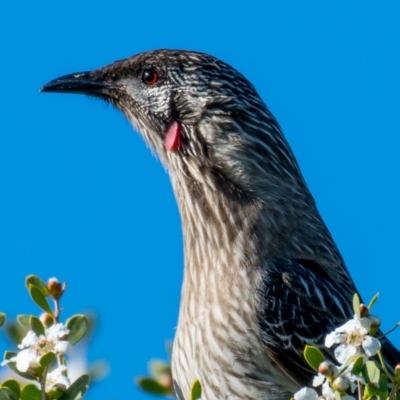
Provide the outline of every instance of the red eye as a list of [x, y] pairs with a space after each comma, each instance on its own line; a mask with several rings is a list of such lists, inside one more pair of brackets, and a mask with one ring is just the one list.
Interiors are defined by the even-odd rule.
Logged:
[[147, 69], [143, 71], [142, 78], [142, 80], [146, 85], [151, 86], [155, 84], [158, 80], [159, 79], [159, 75], [157, 71], [153, 68], [149, 69]]

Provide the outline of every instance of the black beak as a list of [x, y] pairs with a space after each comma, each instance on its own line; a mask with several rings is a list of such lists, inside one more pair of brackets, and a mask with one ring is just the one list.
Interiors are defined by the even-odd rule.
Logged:
[[96, 95], [107, 94], [109, 89], [116, 89], [118, 86], [114, 83], [98, 80], [93, 77], [91, 72], [81, 72], [77, 73], [66, 75], [53, 80], [48, 83], [41, 88], [39, 92], [49, 92], [68, 93], [79, 94]]

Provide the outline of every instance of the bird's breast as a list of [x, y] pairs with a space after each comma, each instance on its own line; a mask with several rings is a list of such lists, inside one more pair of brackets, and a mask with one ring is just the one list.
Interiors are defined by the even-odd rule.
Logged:
[[[221, 250], [207, 256], [207, 249], [203, 254], [201, 265], [192, 265], [193, 261], [200, 262], [194, 254], [188, 254], [183, 287], [179, 322], [173, 352], [173, 376], [184, 398], [188, 400], [191, 386], [196, 379], [200, 380], [203, 390], [203, 398], [208, 400], [217, 399], [270, 399], [268, 381], [274, 374], [279, 373], [276, 368], [272, 368], [261, 340], [256, 319], [257, 299], [255, 295], [255, 277], [250, 275], [244, 266], [235, 265], [234, 249], [228, 253]], [[195, 245], [191, 248], [195, 252]]]

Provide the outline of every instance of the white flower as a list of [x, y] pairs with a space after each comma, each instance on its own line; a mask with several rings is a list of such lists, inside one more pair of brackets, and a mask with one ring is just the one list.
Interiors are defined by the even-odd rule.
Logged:
[[37, 336], [35, 332], [29, 331], [18, 347], [18, 348], [22, 349], [17, 355], [9, 360], [3, 361], [1, 365], [5, 365], [9, 362], [16, 362], [17, 369], [22, 372], [27, 372], [29, 368], [34, 368], [39, 366], [39, 361], [42, 356], [50, 351], [56, 354], [65, 353], [69, 354], [72, 349], [71, 344], [65, 339], [69, 332], [68, 328], [62, 324], [58, 323], [45, 330], [45, 336], [43, 335]]
[[61, 365], [51, 372], [47, 374], [46, 379], [46, 391], [50, 390], [56, 385], [61, 385], [64, 390], [68, 388], [71, 384], [69, 379], [64, 374], [63, 376], [63, 372], [67, 370], [66, 366], [65, 365]]
[[331, 387], [328, 380], [326, 378], [323, 374], [319, 373], [315, 376], [313, 380], [313, 386], [315, 387], [323, 385], [322, 386], [322, 396], [327, 400], [336, 400], [335, 397], [334, 391]]
[[346, 362], [348, 358], [356, 354], [364, 354], [368, 357], [374, 356], [381, 347], [380, 342], [375, 338], [368, 335], [371, 327], [371, 322], [368, 317], [360, 318], [354, 315], [354, 318], [326, 336], [325, 342], [325, 346], [329, 348], [334, 344], [340, 344], [335, 350], [335, 358], [342, 364]]
[[303, 388], [294, 394], [294, 399], [297, 400], [316, 400], [318, 399], [318, 395], [316, 391], [314, 389], [306, 387], [303, 387]]
[[319, 373], [313, 379], [313, 386], [315, 387], [319, 386], [323, 384], [326, 378], [323, 374]]
[[327, 400], [334, 400], [336, 399], [334, 390], [331, 387], [328, 381], [325, 381], [322, 385], [322, 393], [323, 397]]

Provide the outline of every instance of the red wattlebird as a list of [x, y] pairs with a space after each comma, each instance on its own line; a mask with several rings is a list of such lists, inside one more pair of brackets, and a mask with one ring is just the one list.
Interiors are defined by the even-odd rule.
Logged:
[[[53, 80], [41, 89], [45, 92], [80, 93], [104, 99], [122, 111], [155, 151], [168, 170], [181, 214], [185, 249], [185, 270], [179, 319], [172, 359], [173, 376], [178, 399], [188, 399], [191, 385], [196, 378], [202, 383], [203, 399], [288, 399], [301, 385], [310, 384], [312, 373], [302, 355], [305, 344], [322, 346], [326, 334], [352, 317], [352, 297], [357, 290], [338, 250], [318, 211], [291, 150], [278, 124], [250, 82], [229, 65], [209, 55], [187, 51], [160, 50], [143, 53], [90, 72], [72, 74]], [[385, 356], [391, 365], [400, 360], [399, 354], [386, 339], [382, 345]]]

